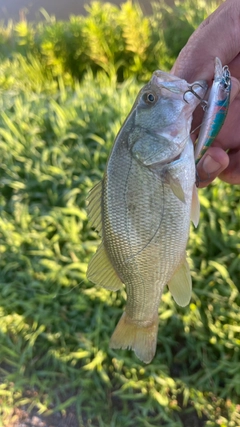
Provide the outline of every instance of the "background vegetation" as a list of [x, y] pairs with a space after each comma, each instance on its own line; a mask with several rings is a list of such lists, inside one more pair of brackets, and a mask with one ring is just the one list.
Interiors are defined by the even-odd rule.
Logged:
[[159, 310], [160, 323], [157, 353], [153, 362], [145, 367], [131, 352], [109, 350], [109, 339], [125, 303], [125, 292], [112, 293], [94, 287], [86, 279], [87, 264], [98, 243], [98, 236], [88, 225], [85, 207], [86, 196], [91, 187], [101, 178], [114, 137], [130, 109], [138, 90], [156, 68], [169, 69], [194, 28], [217, 6], [217, 2], [185, 0], [170, 8], [163, 4], [154, 7], [154, 15], [144, 18], [140, 9], [128, 2], [118, 8], [109, 4], [92, 3], [87, 18], [72, 16], [69, 22], [55, 22], [53, 16], [36, 25], [23, 22], [0, 27], [0, 150], [1, 154], [0, 175], [0, 399], [0, 424], [8, 427], [17, 407], [37, 408], [44, 415], [60, 410], [63, 416], [70, 408], [75, 414], [79, 426], [145, 427], [156, 426], [207, 426], [236, 427], [240, 425], [240, 315], [239, 311], [240, 245], [240, 189], [218, 181], [201, 192], [201, 221], [197, 230], [190, 231], [189, 254], [194, 289], [191, 304], [184, 309], [176, 306], [166, 289]]

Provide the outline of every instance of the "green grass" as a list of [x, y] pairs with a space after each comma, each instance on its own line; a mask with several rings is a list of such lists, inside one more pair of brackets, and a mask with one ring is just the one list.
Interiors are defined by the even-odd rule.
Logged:
[[33, 56], [43, 64], [45, 73], [50, 71], [56, 76], [64, 74], [65, 78], [76, 78], [80, 81], [90, 68], [94, 75], [100, 70], [104, 71], [107, 75], [121, 82], [130, 77], [136, 77], [141, 81], [147, 81], [155, 69], [169, 69], [173, 64], [180, 50], [186, 43], [189, 37], [194, 30], [217, 6], [222, 0], [175, 0], [174, 7], [167, 6], [164, 1], [153, 3], [153, 16], [144, 16], [139, 6], [128, 0], [119, 8], [109, 3], [103, 4], [94, 0], [87, 8], [88, 13], [87, 17], [77, 16], [71, 16], [68, 22], [56, 21], [54, 16], [49, 16], [43, 11], [46, 20], [37, 24], [31, 24], [24, 20], [15, 24], [11, 22], [6, 26], [0, 27], [0, 58], [12, 58], [19, 54], [27, 58], [30, 54], [30, 64]]
[[[0, 421], [5, 427], [7, 417], [15, 406], [37, 407], [40, 413], [48, 414], [55, 411], [64, 413], [70, 407], [76, 411], [80, 426], [133, 427], [167, 426], [172, 427], [193, 426], [191, 412], [206, 426], [236, 427], [240, 426], [240, 315], [239, 311], [240, 245], [240, 189], [218, 181], [201, 192], [201, 216], [199, 228], [191, 231], [188, 251], [193, 279], [193, 295], [190, 305], [184, 309], [177, 306], [166, 289], [159, 310], [160, 324], [156, 357], [150, 365], [145, 366], [129, 351], [114, 351], [109, 349], [109, 340], [125, 304], [125, 292], [112, 293], [94, 287], [86, 279], [87, 264], [98, 244], [98, 235], [89, 227], [84, 203], [88, 192], [101, 177], [115, 136], [127, 114], [141, 85], [134, 76], [119, 84], [114, 73], [86, 69], [79, 82], [72, 73], [49, 66], [31, 51], [29, 43], [23, 52], [14, 52], [11, 57], [2, 57], [0, 68], [0, 255]], [[171, 62], [170, 55], [164, 61]]]

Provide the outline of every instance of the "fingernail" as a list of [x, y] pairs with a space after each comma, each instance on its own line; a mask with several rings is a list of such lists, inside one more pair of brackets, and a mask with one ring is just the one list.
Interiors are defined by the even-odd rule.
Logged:
[[208, 155], [207, 155], [203, 162], [203, 169], [206, 174], [210, 174], [215, 173], [221, 168], [221, 164], [220, 164], [214, 160]]

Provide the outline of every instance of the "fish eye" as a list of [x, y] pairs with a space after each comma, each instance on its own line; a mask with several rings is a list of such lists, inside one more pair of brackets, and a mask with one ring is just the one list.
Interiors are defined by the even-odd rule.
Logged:
[[155, 104], [156, 100], [157, 102], [157, 97], [154, 93], [150, 92], [147, 93], [146, 92], [143, 96], [143, 99], [145, 103], [149, 104], [153, 104], [151, 105]]
[[153, 102], [155, 101], [155, 98], [153, 94], [151, 93], [147, 95], [147, 100], [152, 103]]

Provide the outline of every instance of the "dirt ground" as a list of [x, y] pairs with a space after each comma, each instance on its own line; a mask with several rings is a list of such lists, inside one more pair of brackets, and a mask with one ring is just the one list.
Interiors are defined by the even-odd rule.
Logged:
[[[80, 426], [75, 415], [73, 409], [69, 409], [64, 418], [59, 412], [51, 416], [47, 417], [40, 415], [33, 411], [29, 414], [26, 410], [22, 409], [15, 409], [13, 414], [4, 422], [3, 427], [87, 427], [87, 423], [86, 425], [82, 424]], [[205, 423], [207, 419], [204, 416], [201, 420], [197, 417], [196, 413], [190, 413], [180, 417], [184, 427], [204, 427]], [[95, 426], [91, 423], [92, 427]]]
[[13, 413], [9, 417], [9, 418], [4, 421], [3, 427], [80, 427], [75, 415], [72, 410], [68, 410], [64, 418], [59, 412], [51, 416], [47, 417], [37, 414], [34, 410], [30, 413], [23, 409], [15, 409]]

